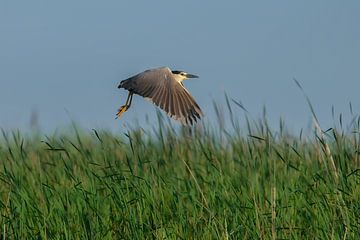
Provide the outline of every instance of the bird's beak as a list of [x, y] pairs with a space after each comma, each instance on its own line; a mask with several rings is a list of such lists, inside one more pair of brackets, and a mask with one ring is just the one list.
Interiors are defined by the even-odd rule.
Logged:
[[189, 78], [200, 78], [196, 75], [190, 74], [187, 74], [186, 77]]

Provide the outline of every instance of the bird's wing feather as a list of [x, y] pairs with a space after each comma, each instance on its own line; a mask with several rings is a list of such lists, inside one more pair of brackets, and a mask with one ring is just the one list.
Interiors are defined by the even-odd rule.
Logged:
[[181, 122], [186, 125], [190, 125], [200, 119], [203, 114], [200, 108], [194, 99], [187, 90], [183, 87], [181, 83], [177, 82], [173, 76], [169, 68], [165, 67], [146, 71], [121, 82], [119, 86], [135, 93], [149, 100], [162, 109], [172, 118]]

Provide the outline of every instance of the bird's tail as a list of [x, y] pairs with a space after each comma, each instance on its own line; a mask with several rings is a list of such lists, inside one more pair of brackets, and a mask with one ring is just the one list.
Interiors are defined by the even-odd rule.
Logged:
[[123, 85], [126, 85], [126, 83], [128, 79], [124, 80], [122, 80], [118, 86], [118, 88], [127, 88]]
[[123, 88], [127, 90], [132, 91], [134, 87], [133, 88], [134, 82], [132, 80], [134, 79], [130, 78], [127, 78], [129, 79], [122, 80], [118, 86], [118, 88]]

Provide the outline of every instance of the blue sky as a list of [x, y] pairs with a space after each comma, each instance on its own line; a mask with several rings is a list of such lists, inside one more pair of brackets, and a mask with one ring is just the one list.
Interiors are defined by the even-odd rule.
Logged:
[[197, 74], [201, 78], [184, 83], [206, 113], [206, 122], [214, 118], [212, 100], [224, 103], [224, 92], [233, 98], [242, 102], [254, 118], [260, 116], [264, 105], [271, 123], [276, 124], [282, 116], [291, 130], [308, 126], [310, 119], [310, 111], [302, 94], [294, 83], [293, 78], [297, 79], [302, 85], [313, 104], [324, 129], [332, 125], [331, 109], [333, 105], [337, 114], [342, 113], [349, 119], [349, 102], [352, 102], [354, 114], [359, 113], [360, 65], [360, 1], [157, 1], [15, 1], [5, 0], [0, 2], [0, 127], [7, 129], [28, 129], [31, 112], [38, 112], [40, 126], [45, 132], [65, 127], [72, 120], [87, 128], [102, 128], [116, 131], [135, 121], [144, 122], [147, 114], [150, 122], [156, 122], [154, 106], [139, 97], [135, 98], [132, 106], [121, 119], [115, 120], [116, 109], [125, 102], [127, 93], [116, 88], [119, 81], [148, 68], [162, 66]]

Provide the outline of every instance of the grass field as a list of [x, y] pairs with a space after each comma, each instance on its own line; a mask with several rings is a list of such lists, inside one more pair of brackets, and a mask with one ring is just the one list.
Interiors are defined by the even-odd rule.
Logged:
[[221, 122], [216, 126], [203, 126], [190, 130], [185, 128], [175, 130], [168, 124], [159, 119], [158, 126], [148, 131], [135, 127], [124, 134], [118, 135], [104, 131], [82, 131], [74, 129], [73, 133], [57, 134], [53, 136], [37, 135], [27, 136], [19, 132], [3, 132], [0, 145], [0, 239], [245, 239], [357, 239], [360, 235], [360, 165], [359, 118], [355, 119], [348, 131], [329, 129], [323, 133], [316, 124], [312, 136], [291, 136], [280, 127], [276, 132], [268, 128], [265, 119], [248, 123], [248, 128], [241, 128], [229, 105], [230, 126], [226, 127]]

